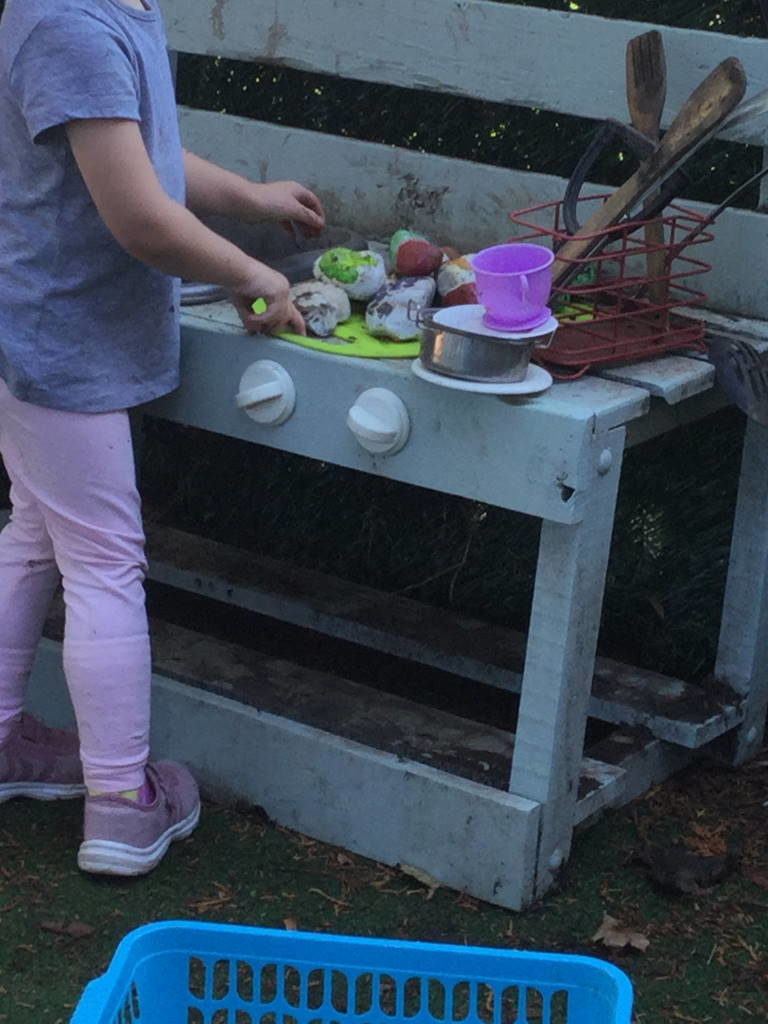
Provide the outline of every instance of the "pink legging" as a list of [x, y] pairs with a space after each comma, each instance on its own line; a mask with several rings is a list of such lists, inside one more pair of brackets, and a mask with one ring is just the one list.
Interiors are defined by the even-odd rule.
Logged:
[[91, 414], [43, 408], [16, 400], [0, 379], [0, 453], [11, 481], [12, 518], [0, 535], [0, 742], [23, 707], [26, 685], [52, 595], [61, 575], [66, 611], [63, 657], [65, 674], [77, 720], [85, 779], [88, 789], [113, 792], [141, 787], [148, 751], [151, 664], [143, 582], [146, 570], [140, 501], [135, 482], [133, 451], [127, 411]]

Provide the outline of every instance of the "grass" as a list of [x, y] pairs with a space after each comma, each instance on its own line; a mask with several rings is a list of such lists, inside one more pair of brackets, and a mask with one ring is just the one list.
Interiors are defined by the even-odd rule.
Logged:
[[[0, 807], [0, 928], [0, 1023], [13, 1024], [65, 1024], [85, 984], [104, 970], [119, 939], [132, 928], [151, 921], [180, 918], [308, 930], [580, 953], [608, 958], [628, 972], [635, 986], [638, 1024], [680, 1021], [695, 1024], [763, 1020], [768, 994], [768, 870], [763, 873], [768, 846], [765, 824], [768, 789], [768, 760], [759, 759], [736, 772], [698, 764], [631, 806], [610, 814], [578, 836], [558, 891], [524, 913], [513, 913], [446, 889], [431, 892], [409, 875], [277, 827], [255, 808], [230, 808], [206, 803], [200, 828], [191, 839], [174, 847], [160, 867], [148, 878], [126, 881], [92, 878], [79, 873], [74, 862], [82, 814], [77, 802], [48, 805], [16, 800]], [[647, 843], [662, 845], [679, 838], [700, 855], [737, 851], [739, 865], [722, 883], [691, 895], [679, 896], [661, 891], [635, 856]], [[606, 912], [650, 941], [647, 951], [612, 950], [592, 940]]]

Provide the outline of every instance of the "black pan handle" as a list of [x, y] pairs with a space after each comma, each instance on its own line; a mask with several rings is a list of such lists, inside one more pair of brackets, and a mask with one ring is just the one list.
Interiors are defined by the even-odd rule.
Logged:
[[616, 120], [608, 119], [601, 123], [572, 173], [565, 191], [563, 203], [563, 218], [566, 231], [571, 235], [578, 234], [581, 229], [577, 214], [577, 203], [584, 184], [596, 160], [608, 146], [617, 142], [629, 149], [643, 162], [655, 149], [654, 143], [643, 134], [632, 127]]

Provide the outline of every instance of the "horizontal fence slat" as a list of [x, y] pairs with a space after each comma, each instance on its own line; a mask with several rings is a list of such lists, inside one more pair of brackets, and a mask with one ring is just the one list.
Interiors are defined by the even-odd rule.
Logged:
[[[384, 238], [402, 225], [425, 232], [466, 252], [501, 241], [515, 233], [507, 218], [508, 211], [563, 197], [565, 180], [554, 176], [512, 170], [446, 157], [208, 112], [182, 109], [181, 118], [185, 144], [199, 155], [259, 181], [299, 177], [322, 196], [330, 223], [355, 229], [370, 238]], [[761, 318], [768, 314], [768, 280], [763, 270], [768, 260], [768, 221], [764, 214], [743, 210], [726, 210], [714, 225], [715, 241], [697, 248], [696, 255], [713, 264], [713, 271], [691, 282], [706, 291], [712, 308], [742, 316]], [[711, 210], [711, 206], [692, 202], [684, 204], [698, 211]], [[606, 186], [590, 186], [586, 191], [606, 191]]]
[[[172, 48], [184, 52], [271, 63], [319, 73], [393, 85], [459, 95], [590, 118], [614, 117], [626, 121], [625, 50], [629, 38], [656, 26], [645, 23], [478, 0], [391, 0], [386, 5], [368, 0], [340, 0], [318, 5], [288, 0], [276, 0], [268, 6], [247, 0], [162, 0]], [[748, 78], [748, 95], [768, 85], [768, 40], [661, 26], [668, 63], [667, 102], [663, 122], [666, 127], [695, 86], [720, 60], [733, 55], [743, 62]], [[724, 137], [760, 145], [765, 141], [766, 117], [728, 132]]]

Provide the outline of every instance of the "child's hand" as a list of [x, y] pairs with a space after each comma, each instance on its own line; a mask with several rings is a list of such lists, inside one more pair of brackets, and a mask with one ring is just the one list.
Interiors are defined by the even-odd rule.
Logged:
[[[253, 273], [231, 290], [231, 299], [246, 330], [250, 333], [274, 333], [280, 330], [286, 330], [303, 335], [307, 334], [303, 318], [290, 299], [288, 280], [282, 275], [263, 264], [253, 261]], [[253, 304], [258, 299], [262, 299], [266, 307], [262, 313], [254, 313]]]
[[316, 237], [325, 227], [325, 214], [319, 198], [310, 190], [293, 180], [254, 185], [254, 220], [266, 220], [282, 222], [289, 231], [294, 223], [306, 237]]

